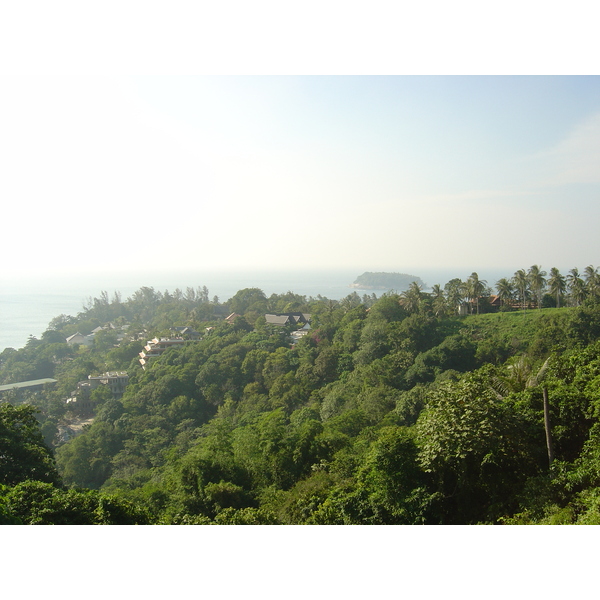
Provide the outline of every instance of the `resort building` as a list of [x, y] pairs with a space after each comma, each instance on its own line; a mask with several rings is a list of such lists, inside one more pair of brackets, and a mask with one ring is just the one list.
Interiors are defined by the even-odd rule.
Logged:
[[123, 394], [128, 383], [128, 373], [124, 371], [118, 372], [107, 372], [102, 375], [96, 376], [88, 375], [88, 381], [92, 390], [97, 388], [100, 385], [105, 385], [109, 387], [115, 399], [119, 399]]
[[139, 353], [140, 358], [139, 361], [144, 369], [150, 359], [158, 357], [165, 351], [170, 348], [180, 346], [186, 343], [183, 338], [155, 338], [152, 340], [148, 341], [143, 351]]
[[304, 325], [310, 322], [311, 314], [298, 312], [296, 313], [265, 314], [265, 319], [267, 324], [280, 326], [299, 325], [299, 324]]

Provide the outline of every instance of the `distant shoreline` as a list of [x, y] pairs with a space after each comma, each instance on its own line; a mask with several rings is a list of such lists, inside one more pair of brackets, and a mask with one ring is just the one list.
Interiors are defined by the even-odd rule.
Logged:
[[350, 288], [368, 290], [386, 290], [391, 289], [386, 286], [372, 286], [360, 284], [353, 283], [348, 286]]
[[[337, 268], [316, 270], [262, 270], [218, 273], [198, 270], [180, 272], [122, 273], [91, 272], [85, 275], [46, 275], [42, 277], [5, 277], [0, 284], [0, 352], [7, 348], [19, 349], [25, 346], [30, 335], [40, 338], [51, 320], [61, 314], [77, 315], [89, 297], [97, 297], [102, 290], [106, 290], [112, 298], [114, 291], [119, 291], [124, 301], [143, 285], [161, 291], [168, 289], [172, 291], [178, 287], [206, 285], [211, 298], [216, 295], [222, 301], [226, 300], [239, 290], [248, 287], [260, 287], [267, 295], [292, 291], [300, 295], [313, 296], [320, 295], [335, 300], [343, 299], [352, 290], [379, 292], [391, 290], [403, 291], [398, 285], [364, 287], [371, 284], [349, 284], [356, 276], [357, 269]], [[473, 269], [449, 268], [434, 269], [418, 268], [418, 272], [430, 282], [443, 284], [457, 277], [466, 278]], [[515, 269], [479, 270], [480, 278], [487, 280], [490, 285], [501, 277], [509, 276]], [[424, 289], [431, 287], [425, 284]]]

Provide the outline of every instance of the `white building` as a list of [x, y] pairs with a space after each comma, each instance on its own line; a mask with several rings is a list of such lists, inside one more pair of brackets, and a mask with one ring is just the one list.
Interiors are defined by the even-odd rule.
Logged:
[[73, 345], [77, 344], [86, 346], [90, 346], [93, 344], [94, 336], [93, 334], [85, 336], [78, 332], [66, 338], [66, 344]]
[[176, 347], [185, 344], [185, 340], [181, 338], [155, 338], [152, 340], [148, 341], [143, 351], [139, 353], [140, 358], [139, 361], [143, 368], [145, 368], [145, 366], [151, 358], [159, 357], [164, 351], [172, 347]]

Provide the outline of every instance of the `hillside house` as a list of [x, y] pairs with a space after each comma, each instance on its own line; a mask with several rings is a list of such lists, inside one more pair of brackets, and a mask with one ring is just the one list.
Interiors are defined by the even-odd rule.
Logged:
[[185, 339], [190, 340], [196, 341], [201, 339], [201, 334], [192, 328], [188, 326], [177, 326], [171, 328], [171, 332], [172, 331], [177, 334], [177, 336]]
[[489, 297], [489, 303], [491, 307], [495, 310], [499, 310], [500, 309], [502, 305], [502, 301], [499, 295], [493, 295]]
[[73, 410], [80, 414], [85, 415], [92, 413], [94, 408], [91, 398], [92, 391], [103, 385], [108, 386], [114, 399], [121, 399], [128, 383], [128, 372], [120, 371], [122, 372], [107, 372], [98, 376], [89, 375], [87, 380], [78, 382], [75, 390], [71, 392], [71, 396], [66, 401], [67, 405]]
[[269, 324], [278, 326], [303, 325], [310, 323], [310, 314], [300, 312], [296, 313], [265, 314], [266, 323]]
[[114, 372], [107, 372], [98, 376], [89, 375], [88, 378], [92, 390], [95, 389], [101, 385], [105, 385], [109, 387], [115, 399], [121, 398], [128, 383], [128, 373], [125, 371]]
[[85, 335], [82, 334], [78, 332], [66, 338], [66, 343], [69, 345], [80, 345], [89, 346], [93, 345], [94, 335], [95, 334]]
[[117, 341], [120, 342], [124, 340], [124, 331], [125, 327], [118, 327], [109, 322], [101, 326], [96, 327], [90, 334], [84, 335], [78, 332], [66, 338], [66, 344], [73, 345], [77, 344], [87, 346], [92, 346], [94, 342], [94, 338], [96, 334], [102, 331], [114, 331], [117, 335]]
[[112, 330], [116, 331], [118, 329], [117, 328], [113, 323], [109, 322], [104, 325], [99, 326], [92, 330], [92, 334], [95, 334], [105, 330], [108, 331]]
[[298, 342], [301, 339], [308, 334], [311, 328], [309, 323], [306, 323], [303, 327], [295, 331], [294, 331], [290, 334], [293, 342], [294, 343]]
[[140, 358], [139, 361], [144, 369], [150, 359], [158, 357], [163, 353], [170, 348], [183, 345], [186, 341], [182, 338], [178, 337], [179, 338], [155, 338], [152, 340], [148, 341], [143, 351], [139, 353]]

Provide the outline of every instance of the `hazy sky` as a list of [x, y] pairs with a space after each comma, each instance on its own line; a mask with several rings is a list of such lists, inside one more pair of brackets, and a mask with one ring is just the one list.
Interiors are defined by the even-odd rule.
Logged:
[[207, 76], [33, 76], [12, 74], [0, 99], [3, 219], [1, 242], [4, 274], [90, 270], [343, 267], [348, 269], [409, 271], [421, 268], [461, 267], [467, 272], [483, 268], [527, 268], [533, 264], [564, 269], [600, 264], [600, 77], [459, 76]]

